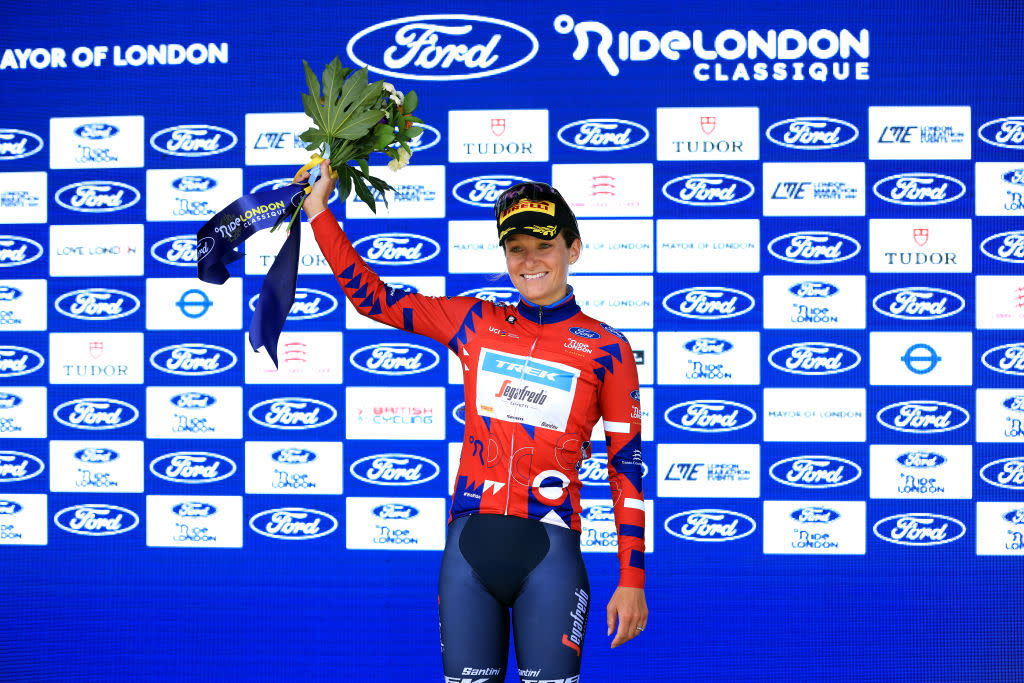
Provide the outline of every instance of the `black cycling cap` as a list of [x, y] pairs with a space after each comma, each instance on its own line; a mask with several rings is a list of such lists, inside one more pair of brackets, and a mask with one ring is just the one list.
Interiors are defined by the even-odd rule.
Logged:
[[512, 186], [501, 193], [494, 205], [494, 212], [497, 223], [499, 243], [511, 235], [519, 233], [531, 235], [544, 240], [551, 240], [563, 230], [572, 237], [579, 238], [579, 229], [575, 216], [565, 200], [556, 189], [547, 184], [538, 182], [527, 182]]

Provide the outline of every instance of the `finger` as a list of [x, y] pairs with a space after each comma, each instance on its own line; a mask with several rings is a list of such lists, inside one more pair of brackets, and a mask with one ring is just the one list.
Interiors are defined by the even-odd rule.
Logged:
[[610, 604], [607, 609], [607, 635], [611, 637], [615, 627], [615, 623], [616, 611]]
[[619, 629], [612, 643], [611, 647], [616, 647], [634, 638], [641, 632], [636, 629], [640, 621], [638, 617], [633, 617], [625, 618], [620, 615], [619, 625]]

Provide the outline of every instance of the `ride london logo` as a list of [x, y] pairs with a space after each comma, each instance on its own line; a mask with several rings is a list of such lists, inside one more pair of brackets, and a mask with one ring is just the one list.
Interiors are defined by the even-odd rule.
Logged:
[[446, 498], [396, 498], [356, 497], [348, 496], [346, 500], [346, 549], [413, 550], [442, 550], [444, 546], [446, 503]]
[[339, 495], [343, 493], [344, 471], [342, 453], [343, 444], [339, 442], [275, 441], [247, 441], [245, 445], [245, 493], [266, 494]]
[[866, 503], [862, 501], [776, 501], [763, 502], [763, 549], [765, 554], [866, 554]]
[[241, 548], [243, 543], [242, 510], [242, 496], [194, 496], [172, 495], [146, 495], [146, 534], [148, 547], [219, 548]]
[[110, 116], [106, 117], [56, 117], [50, 119], [50, 167], [56, 169], [139, 168], [144, 165], [144, 116]]

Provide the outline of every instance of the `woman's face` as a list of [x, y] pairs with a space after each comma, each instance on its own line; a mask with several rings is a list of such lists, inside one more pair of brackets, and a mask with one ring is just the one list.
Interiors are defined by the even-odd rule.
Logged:
[[567, 276], [568, 267], [578, 259], [581, 247], [579, 238], [574, 241], [571, 248], [567, 248], [561, 234], [550, 240], [545, 240], [529, 235], [516, 233], [510, 236], [504, 242], [507, 269], [512, 282], [522, 296], [532, 302], [541, 305], [547, 305], [557, 301], [566, 295]]

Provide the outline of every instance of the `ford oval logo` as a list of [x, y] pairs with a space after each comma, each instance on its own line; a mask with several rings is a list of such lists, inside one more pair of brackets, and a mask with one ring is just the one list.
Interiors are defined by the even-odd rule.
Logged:
[[248, 520], [250, 528], [257, 533], [271, 538], [289, 540], [308, 540], [325, 536], [335, 531], [338, 527], [338, 519], [325, 512], [304, 508], [291, 507], [271, 509], [256, 514]]
[[270, 456], [272, 460], [279, 463], [289, 465], [301, 465], [310, 463], [316, 460], [318, 456], [312, 451], [302, 448], [284, 448], [273, 452]]
[[[295, 291], [295, 298], [286, 320], [310, 320], [326, 316], [337, 308], [338, 302], [334, 296], [320, 290], [302, 287], [297, 287]], [[253, 312], [260, 294], [255, 294], [249, 299], [248, 306]]]
[[410, 519], [420, 514], [418, 509], [410, 505], [398, 503], [385, 503], [385, 504], [374, 507], [371, 513], [379, 518], [387, 520], [398, 519]]
[[491, 209], [500, 194], [506, 189], [519, 183], [530, 182], [530, 179], [517, 176], [505, 175], [488, 175], [472, 177], [457, 183], [452, 190], [453, 197], [462, 203], [483, 208]]
[[412, 265], [426, 262], [436, 257], [441, 251], [439, 243], [432, 239], [414, 233], [383, 233], [362, 238], [354, 242], [353, 246], [362, 258], [368, 263], [376, 265]]
[[665, 421], [672, 426], [682, 430], [709, 433], [733, 431], [748, 427], [756, 421], [757, 416], [754, 410], [743, 404], [730, 401], [703, 400], [699, 399], [678, 403], [667, 409], [664, 415]]
[[23, 510], [24, 506], [14, 501], [8, 500], [0, 499], [0, 515], [12, 515], [17, 514]]
[[800, 342], [776, 348], [768, 356], [768, 361], [771, 366], [783, 372], [801, 375], [827, 375], [850, 371], [860, 364], [861, 356], [857, 351], [847, 346], [825, 342]]
[[68, 317], [81, 320], [112, 320], [126, 317], [131, 315], [141, 308], [141, 303], [138, 298], [131, 294], [120, 290], [103, 288], [91, 288], [68, 292], [57, 298], [54, 303], [55, 310]]
[[876, 196], [884, 201], [901, 205], [937, 205], [951, 202], [963, 196], [966, 191], [966, 186], [956, 178], [934, 173], [902, 173], [883, 178], [874, 184], [873, 191]]
[[836, 263], [850, 259], [857, 255], [861, 249], [860, 243], [855, 239], [845, 234], [826, 231], [801, 231], [782, 235], [770, 241], [767, 249], [774, 257], [784, 261], [803, 264]]
[[221, 346], [198, 343], [182, 343], [163, 347], [152, 353], [149, 359], [150, 364], [158, 370], [169, 374], [181, 376], [205, 376], [224, 372], [234, 367], [237, 362], [237, 356], [230, 350]]
[[24, 293], [20, 290], [11, 286], [0, 285], [0, 301], [13, 301], [19, 299]]
[[965, 308], [966, 302], [963, 297], [951, 291], [932, 287], [901, 287], [881, 293], [872, 300], [872, 307], [878, 312], [889, 317], [906, 320], [931, 320], [944, 318], [957, 314]]
[[41, 369], [45, 363], [43, 356], [34, 350], [23, 347], [4, 345], [0, 345], [0, 378], [6, 378], [26, 375]]
[[911, 468], [928, 468], [939, 467], [947, 461], [946, 457], [940, 454], [926, 451], [911, 451], [901, 454], [895, 458], [897, 462], [904, 467]]
[[815, 281], [805, 281], [795, 284], [787, 289], [789, 292], [798, 297], [805, 298], [826, 298], [835, 295], [839, 291], [838, 287], [830, 283]]
[[448, 81], [481, 78], [513, 70], [529, 62], [537, 53], [539, 46], [537, 38], [528, 30], [514, 23], [484, 16], [457, 14], [433, 14], [398, 18], [375, 24], [356, 33], [347, 44], [346, 51], [352, 62], [382, 75], [411, 80]]
[[1024, 168], [1017, 168], [1006, 172], [1001, 175], [1002, 180], [1008, 184], [1017, 185], [1024, 185]]
[[174, 156], [187, 157], [197, 157], [208, 156], [223, 153], [233, 148], [237, 142], [237, 137], [232, 131], [218, 126], [206, 125], [178, 125], [169, 128], [165, 128], [153, 134], [150, 139], [150, 145], [157, 151]]
[[831, 149], [850, 144], [858, 138], [859, 132], [856, 126], [842, 120], [824, 117], [798, 117], [775, 122], [766, 131], [766, 135], [770, 141], [781, 146], [794, 149]]
[[191, 518], [207, 518], [217, 514], [217, 507], [211, 504], [203, 502], [190, 501], [176, 504], [171, 508], [172, 512], [180, 517]]
[[649, 138], [649, 131], [640, 124], [629, 120], [596, 118], [576, 121], [561, 127], [557, 132], [558, 140], [571, 148], [589, 151], [617, 151], [639, 146]]
[[171, 186], [176, 190], [183, 192], [205, 192], [217, 186], [217, 181], [211, 177], [199, 175], [187, 175], [175, 179], [171, 182]]
[[0, 454], [0, 483], [28, 480], [42, 473], [45, 469], [45, 464], [41, 459], [33, 455], [16, 451], [2, 450]]
[[235, 462], [229, 458], [215, 453], [186, 451], [165, 454], [154, 459], [150, 464], [150, 471], [156, 476], [167, 481], [178, 483], [196, 484], [211, 483], [224, 480], [232, 476], [237, 470]]
[[0, 409], [7, 409], [19, 406], [23, 403], [23, 399], [19, 396], [15, 394], [0, 392]]
[[731, 350], [734, 345], [730, 342], [723, 339], [707, 337], [700, 337], [688, 341], [684, 343], [684, 348], [691, 353], [701, 355], [715, 355], [722, 354]]
[[118, 459], [120, 456], [118, 452], [108, 448], [100, 447], [88, 447], [76, 451], [73, 455], [74, 458], [84, 463], [93, 464], [97, 464], [108, 463]]
[[815, 489], [843, 486], [858, 480], [862, 474], [862, 468], [852, 461], [834, 456], [794, 456], [777, 461], [770, 467], [769, 474], [773, 480], [788, 486]]
[[1024, 395], [1017, 395], [1004, 399], [1002, 402], [1003, 407], [1014, 412], [1024, 412]]
[[1002, 515], [1002, 518], [1009, 523], [1013, 525], [1024, 525], [1024, 508], [1020, 508], [1011, 510]]
[[640, 394], [639, 390], [634, 390], [630, 392], [630, 398], [635, 401], [640, 401]]
[[90, 504], [82, 504], [65, 508], [56, 513], [53, 518], [56, 525], [63, 530], [71, 533], [88, 536], [108, 536], [129, 532], [139, 524], [139, 516], [130, 509], [114, 505]]
[[249, 409], [248, 416], [255, 423], [272, 429], [301, 430], [323, 427], [333, 421], [337, 416], [337, 412], [330, 404], [314, 399], [285, 397], [265, 400], [256, 404]]
[[821, 524], [833, 522], [842, 516], [836, 511], [829, 508], [808, 506], [797, 509], [791, 512], [789, 516], [794, 520], [801, 523]]
[[424, 123], [416, 123], [416, 126], [424, 130], [423, 132], [412, 139], [408, 143], [413, 152], [420, 152], [435, 146], [440, 142], [441, 136], [440, 131], [434, 127]]
[[439, 364], [440, 358], [437, 353], [426, 347], [414, 344], [398, 343], [378, 343], [359, 348], [350, 355], [349, 359], [352, 364], [361, 370], [375, 374], [391, 376], [410, 375], [429, 371]]
[[979, 473], [982, 479], [991, 485], [1003, 488], [1019, 490], [1024, 490], [1024, 457], [1010, 457], [992, 461], [981, 468]]
[[756, 301], [748, 294], [740, 290], [722, 287], [690, 287], [672, 292], [663, 299], [662, 304], [667, 311], [681, 317], [699, 319], [722, 319], [740, 316], [752, 310]]
[[569, 332], [575, 336], [586, 339], [596, 339], [600, 338], [600, 334], [594, 331], [585, 328], [577, 327], [570, 327]]
[[612, 505], [603, 505], [599, 504], [597, 505], [584, 506], [581, 511], [580, 517], [592, 523], [614, 521], [614, 509]]
[[216, 398], [208, 393], [194, 392], [186, 392], [172, 396], [169, 401], [176, 407], [186, 409], [205, 409], [217, 403]]
[[96, 122], [81, 125], [75, 128], [73, 132], [78, 137], [88, 140], [95, 140], [111, 138], [119, 133], [119, 128], [111, 124], [107, 123]]
[[103, 213], [124, 210], [136, 204], [141, 198], [140, 192], [129, 184], [112, 181], [84, 181], [67, 185], [59, 189], [55, 195], [55, 201], [61, 206], [72, 211], [90, 213]]
[[1024, 117], [1015, 116], [995, 119], [987, 122], [979, 127], [977, 133], [979, 138], [990, 145], [1013, 149], [1024, 149]]
[[755, 186], [744, 178], [725, 174], [709, 173], [694, 173], [670, 179], [662, 188], [663, 195], [671, 201], [690, 206], [721, 206], [739, 203], [748, 199], [755, 194]]
[[466, 414], [465, 416], [466, 409], [465, 402], [461, 402], [452, 410], [452, 415], [456, 421], [462, 424], [466, 424]]
[[468, 296], [478, 298], [496, 304], [514, 304], [519, 301], [520, 297], [518, 290], [512, 287], [486, 287], [468, 290], [459, 294], [459, 296]]
[[28, 131], [10, 128], [0, 128], [0, 160], [12, 160], [24, 158], [35, 154], [42, 150], [44, 143], [41, 137]]
[[966, 531], [965, 525], [955, 518], [942, 515], [925, 513], [904, 513], [880, 519], [873, 527], [874, 534], [881, 539], [894, 544], [929, 546], [952, 542], [962, 537]]
[[756, 522], [749, 516], [728, 510], [714, 509], [698, 509], [685, 511], [675, 514], [666, 519], [664, 526], [667, 532], [683, 540], [705, 542], [718, 542], [738, 540], [752, 534], [757, 528]]
[[876, 415], [877, 421], [883, 426], [896, 431], [911, 433], [938, 433], [955, 430], [967, 424], [970, 419], [969, 413], [959, 406], [944, 402], [919, 400], [894, 403], [880, 409]]
[[38, 242], [24, 237], [13, 235], [0, 235], [0, 267], [13, 267], [26, 265], [35, 261], [43, 255], [43, 248]]
[[980, 249], [985, 255], [993, 259], [1013, 263], [1024, 263], [1024, 230], [1015, 230], [992, 235], [981, 242]]
[[984, 352], [981, 357], [981, 361], [985, 367], [997, 372], [1013, 375], [1024, 375], [1024, 342], [1018, 342], [994, 347]]
[[[594, 486], [601, 485], [608, 486], [608, 473], [606, 460], [598, 457], [591, 457], [581, 462], [578, 473], [581, 484], [585, 485]], [[641, 479], [647, 476], [649, 469], [646, 463], [642, 463]]]
[[130, 425], [139, 418], [139, 411], [129, 403], [115, 399], [105, 398], [86, 398], [67, 401], [57, 406], [53, 411], [54, 418], [60, 423], [70, 428], [89, 430], [106, 430], [120, 428]]
[[211, 254], [215, 241], [212, 237], [206, 236], [197, 242], [197, 250], [196, 250], [198, 261], [202, 261], [207, 255]]
[[355, 478], [366, 483], [387, 486], [405, 486], [423, 483], [431, 480], [438, 476], [441, 468], [433, 461], [424, 457], [406, 454], [386, 453], [364, 457], [351, 464], [350, 471]]

